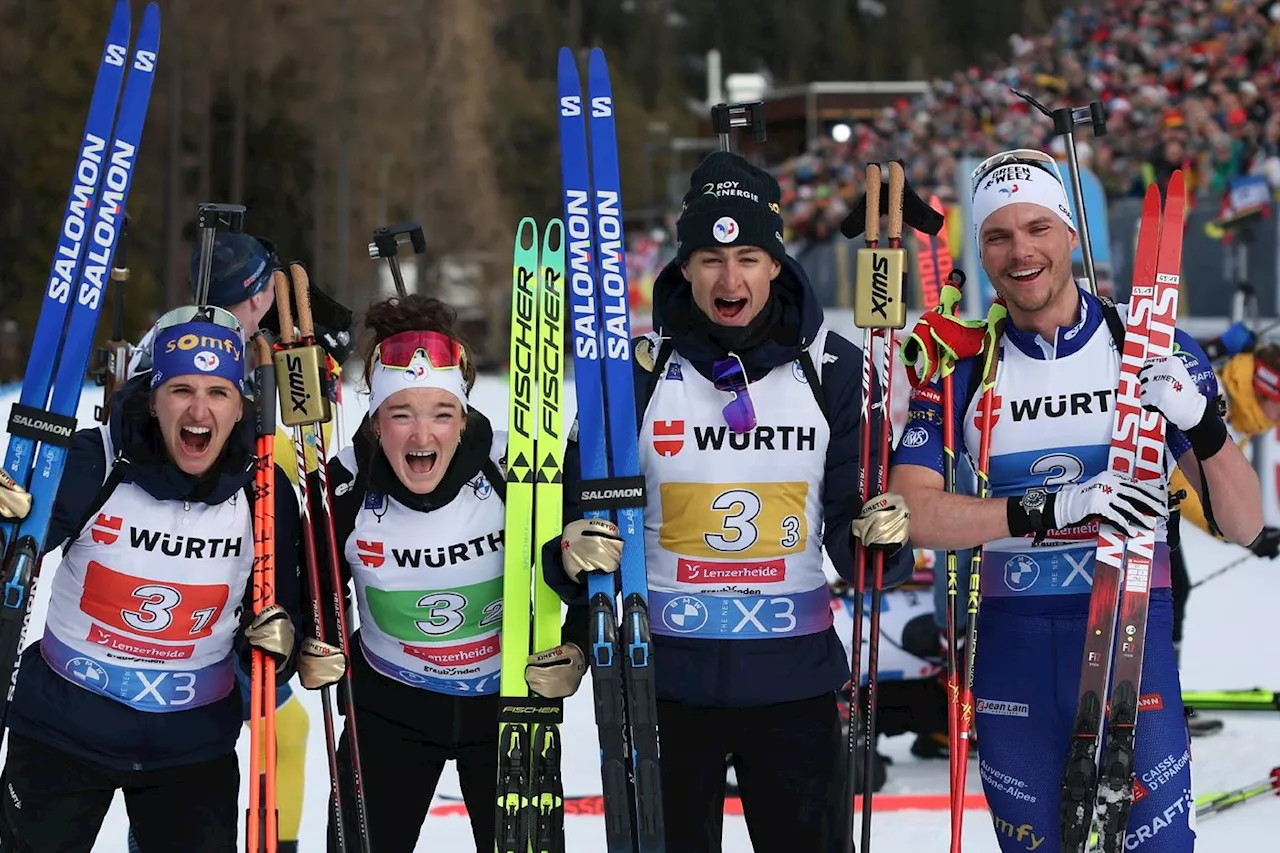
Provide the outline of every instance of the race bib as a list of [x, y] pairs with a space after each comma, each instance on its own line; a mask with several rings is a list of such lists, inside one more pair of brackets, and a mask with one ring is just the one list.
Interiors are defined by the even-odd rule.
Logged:
[[[194, 584], [140, 579], [114, 570], [91, 559], [87, 566], [80, 606], [84, 613], [107, 628], [149, 641], [164, 643], [193, 642], [210, 636], [227, 603], [229, 592], [227, 584]], [[142, 651], [136, 655], [142, 658], [162, 656]], [[94, 639], [98, 644], [109, 645], [104, 639]]]
[[502, 579], [496, 578], [478, 583], [446, 590], [384, 590], [368, 585], [364, 589], [369, 611], [376, 627], [382, 634], [406, 643], [467, 640], [500, 629], [503, 614]]
[[738, 483], [700, 483], [668, 482], [660, 484], [662, 519], [659, 535], [659, 545], [673, 554], [691, 558], [741, 560], [772, 560], [803, 552], [808, 534], [805, 511], [809, 484], [804, 482]]

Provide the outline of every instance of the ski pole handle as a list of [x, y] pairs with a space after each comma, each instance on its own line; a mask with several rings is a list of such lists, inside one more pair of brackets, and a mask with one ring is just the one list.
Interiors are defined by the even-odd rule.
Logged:
[[861, 329], [902, 329], [906, 322], [906, 309], [903, 297], [907, 253], [901, 246], [903, 196], [905, 177], [901, 164], [891, 162], [888, 204], [890, 247], [879, 247], [879, 218], [881, 210], [881, 170], [878, 162], [867, 165], [866, 214], [866, 247], [858, 249], [854, 301], [854, 323]]
[[297, 324], [302, 341], [314, 340], [314, 326], [311, 313], [310, 298], [309, 277], [304, 268], [300, 263], [295, 262], [290, 265], [289, 274], [293, 281], [294, 308], [296, 316]]
[[283, 270], [276, 269], [272, 275], [272, 285], [275, 289], [276, 305], [280, 323], [280, 341], [286, 347], [291, 347], [295, 341], [295, 326], [292, 309], [292, 302], [289, 281]]
[[899, 247], [901, 243], [903, 224], [903, 211], [905, 180], [905, 174], [902, 164], [897, 161], [890, 161], [889, 166], [889, 177], [888, 216], [887, 238], [890, 242], [891, 247]]
[[274, 435], [276, 428], [275, 420], [276, 410], [275, 401], [276, 393], [275, 372], [273, 368], [272, 346], [265, 331], [259, 331], [252, 338], [255, 361], [255, 391], [257, 400], [255, 425], [258, 438]]
[[[301, 264], [292, 263], [288, 272], [293, 281], [293, 291], [291, 295], [283, 271], [277, 271], [277, 299], [280, 309], [282, 337], [288, 321], [290, 340], [274, 356], [277, 387], [279, 392], [282, 421], [288, 428], [328, 422], [332, 415], [330, 401], [324, 387], [324, 351], [315, 341], [309, 301], [309, 277]], [[292, 337], [292, 314], [296, 314], [300, 337]], [[288, 304], [291, 297], [294, 301], [291, 311]]]
[[879, 238], [881, 207], [882, 175], [881, 168], [878, 163], [871, 163], [866, 166], [866, 189], [865, 193], [866, 203], [864, 233], [864, 238], [867, 246], [873, 248], [878, 246]]

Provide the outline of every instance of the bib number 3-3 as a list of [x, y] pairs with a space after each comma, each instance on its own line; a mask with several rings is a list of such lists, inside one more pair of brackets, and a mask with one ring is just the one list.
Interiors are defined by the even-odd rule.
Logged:
[[807, 534], [805, 513], [809, 484], [792, 482], [711, 483], [674, 482], [661, 484], [662, 518], [659, 540], [664, 549], [690, 559], [719, 560], [771, 560], [786, 557], [804, 550]]
[[[721, 492], [712, 499], [709, 507], [714, 515], [719, 515], [720, 527], [719, 531], [704, 534], [703, 539], [708, 547], [723, 553], [740, 554], [761, 543], [772, 550], [772, 543], [762, 543], [759, 523], [766, 506], [760, 494], [753, 490], [737, 488]], [[777, 546], [785, 552], [795, 549], [799, 543], [802, 524], [798, 515], [788, 514], [779, 521], [771, 518], [772, 526], [778, 531]]]

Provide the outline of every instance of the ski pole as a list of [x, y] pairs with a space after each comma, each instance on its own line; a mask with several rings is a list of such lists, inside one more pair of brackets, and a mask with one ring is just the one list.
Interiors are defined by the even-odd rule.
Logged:
[[[910, 186], [901, 160], [890, 163], [890, 196], [881, 194], [881, 168], [878, 162], [866, 165], [866, 192], [841, 224], [841, 233], [849, 240], [865, 235], [865, 247], [858, 250], [854, 307], [854, 325], [864, 330], [862, 380], [860, 455], [858, 494], [862, 504], [869, 500], [871, 472], [871, 396], [877, 386], [883, 396], [877, 407], [882, 414], [881, 453], [879, 478], [883, 484], [887, 479], [889, 449], [892, 443], [889, 413], [893, 352], [893, 331], [905, 327], [905, 304], [901, 298], [906, 267], [905, 250], [900, 247], [903, 222], [920, 231], [936, 235], [944, 223], [943, 217], [925, 203]], [[853, 794], [856, 770], [856, 745], [861, 667], [862, 619], [866, 582], [867, 552], [855, 543], [854, 554], [854, 595], [849, 702], [850, 717], [847, 744], [847, 779], [845, 851], [851, 853], [853, 846], [854, 817]], [[883, 368], [878, 386], [872, 384], [874, 349], [878, 331], [883, 333], [885, 350], [881, 353]], [[878, 662], [877, 645], [869, 646], [868, 696], [874, 696], [876, 669]], [[890, 248], [879, 249], [879, 220], [882, 213], [890, 216]], [[868, 787], [874, 748], [874, 728], [869, 730], [863, 788]], [[864, 795], [864, 852], [869, 842], [870, 794]], [[872, 631], [879, 630], [879, 589], [873, 599]], [[877, 587], [882, 585], [883, 552], [878, 557]], [[873, 715], [867, 723], [873, 727], [875, 722]], [[870, 642], [878, 645], [877, 633]], [[882, 484], [876, 494], [885, 491]]]
[[425, 254], [426, 244], [422, 226], [415, 222], [406, 222], [395, 225], [381, 226], [373, 231], [373, 241], [369, 245], [369, 255], [371, 259], [383, 258], [387, 261], [398, 295], [402, 298], [408, 295], [398, 257], [399, 245], [407, 242], [412, 243], [414, 253], [418, 255]]
[[244, 205], [235, 204], [202, 203], [198, 206], [197, 217], [197, 226], [201, 235], [201, 245], [196, 286], [196, 303], [202, 306], [207, 304], [212, 268], [214, 246], [217, 232], [221, 230], [237, 233], [243, 232]]
[[[290, 368], [291, 412], [298, 414], [299, 421], [314, 439], [318, 493], [320, 502], [319, 525], [322, 529], [329, 572], [331, 606], [335, 619], [339, 644], [346, 661], [352, 660], [349, 628], [344, 605], [343, 586], [339, 565], [339, 552], [333, 522], [332, 496], [327, 475], [326, 442], [322, 425], [332, 419], [331, 401], [325, 393], [327, 361], [323, 350], [316, 341], [309, 300], [310, 293], [309, 278], [303, 266], [295, 262], [288, 267], [294, 290], [294, 307], [299, 334], [292, 349], [276, 356], [287, 363], [289, 355], [297, 356], [302, 364]], [[358, 838], [363, 853], [370, 853], [370, 841], [351, 670], [349, 665], [344, 671], [340, 684], [345, 710], [352, 790], [354, 796]], [[299, 482], [309, 479], [306, 472], [305, 443], [298, 445]]]
[[[958, 552], [949, 548], [945, 553], [947, 585], [946, 601], [947, 609], [948, 675], [948, 724], [949, 764], [951, 784], [950, 813], [952, 829], [951, 853], [960, 853], [960, 841], [964, 809], [963, 790], [956, 785], [960, 755], [960, 685], [956, 616], [958, 597]], [[945, 361], [939, 365], [943, 414], [944, 488], [950, 494], [956, 494], [956, 445], [954, 416], [954, 363]], [[960, 269], [952, 269], [947, 286], [961, 292], [966, 275]], [[961, 304], [958, 297], [954, 305]]]
[[1050, 110], [1027, 93], [1011, 88], [1014, 94], [1053, 120], [1055, 135], [1064, 137], [1068, 163], [1068, 172], [1080, 228], [1078, 232], [1086, 276], [1092, 293], [1096, 296], [1098, 292], [1096, 275], [1083, 196], [1083, 191], [1074, 133], [1077, 126], [1091, 126], [1095, 138], [1106, 136], [1106, 109], [1101, 101], [1093, 101], [1088, 106], [1066, 107]]
[[[844, 799], [848, 809], [844, 842], [844, 853], [854, 853], [854, 796], [857, 779], [857, 735], [863, 719], [860, 703], [862, 631], [863, 609], [865, 605], [867, 558], [866, 550], [855, 542], [854, 559], [854, 600], [851, 645], [851, 669], [847, 747], [847, 794]], [[860, 504], [865, 504], [870, 497], [870, 429], [873, 353], [876, 334], [871, 326], [860, 324], [855, 313], [855, 325], [864, 329], [860, 424], [860, 459], [858, 493]], [[866, 166], [865, 248], [859, 250], [858, 274], [855, 279], [856, 297], [869, 287], [862, 274], [862, 252], [874, 253], [878, 247], [881, 176], [880, 164], [874, 163]], [[861, 788], [865, 800], [868, 779], [863, 778]], [[855, 312], [863, 300], [855, 298]]]
[[[887, 489], [889, 454], [892, 441], [889, 408], [892, 387], [893, 331], [905, 327], [906, 315], [902, 295], [906, 265], [906, 251], [901, 247], [905, 174], [901, 161], [889, 163], [887, 249], [879, 246], [882, 180], [880, 163], [866, 165], [865, 247], [858, 250], [855, 280], [854, 324], [864, 330], [862, 385], [860, 499], [861, 505]], [[880, 613], [885, 554], [878, 550], [869, 553], [859, 542], [855, 547], [854, 574], [855, 598], [849, 709], [847, 822], [844, 849], [849, 853], [854, 849], [853, 835], [854, 823], [853, 793], [857, 776], [857, 726], [854, 715], [863, 720], [864, 746], [862, 757], [862, 852], [869, 853], [873, 788], [872, 775], [875, 745], [876, 697]], [[872, 574], [868, 649], [867, 688], [860, 697], [861, 673], [862, 618], [866, 591], [868, 563]], [[871, 466], [873, 419], [872, 395], [879, 389], [878, 465], [873, 486]], [[877, 343], [881, 346], [878, 385], [872, 385]]]
[[[256, 456], [254, 495], [254, 565], [252, 571], [252, 601], [255, 616], [275, 604], [274, 453], [276, 394], [271, 345], [264, 331], [254, 335], [256, 412]], [[276, 853], [278, 841], [278, 815], [276, 793], [276, 767], [277, 763], [275, 681], [275, 661], [255, 647], [251, 656], [250, 693], [250, 771], [249, 800], [246, 817], [246, 853]]]
[[719, 136], [721, 151], [731, 152], [730, 138], [731, 128], [750, 128], [755, 142], [764, 142], [767, 138], [763, 101], [756, 101], [713, 105], [711, 112], [712, 129]]
[[[968, 757], [975, 728], [973, 688], [976, 656], [977, 624], [980, 605], [980, 583], [983, 547], [976, 547], [971, 550], [966, 615], [966, 639], [964, 653], [959, 661], [964, 668], [965, 678], [960, 686], [958, 743], [960, 754], [957, 760], [952, 796], [962, 803], [967, 781]], [[976, 498], [988, 498], [990, 491], [989, 477], [991, 433], [996, 412], [994, 398], [999, 359], [999, 343], [1007, 310], [1002, 300], [998, 299], [988, 308], [988, 332], [977, 368], [982, 369], [981, 395], [977, 410], [979, 429], [979, 452], [974, 471], [976, 478]]]
[[[300, 516], [306, 578], [310, 593], [311, 628], [316, 641], [327, 643], [319, 568], [306, 459], [307, 433], [304, 426], [323, 416], [326, 400], [319, 385], [318, 357], [310, 351], [297, 346], [289, 280], [283, 270], [275, 270], [273, 276], [281, 336], [273, 356], [282, 422], [293, 430], [300, 495]], [[331, 787], [329, 803], [334, 836], [338, 850], [344, 853], [348, 850], [340, 772], [337, 762], [337, 738], [332, 705], [331, 685], [325, 685], [319, 690]], [[317, 462], [323, 461], [317, 452]]]
[[1193, 583], [1189, 586], [1189, 590], [1193, 590], [1198, 587], [1219, 576], [1255, 558], [1255, 555], [1251, 552], [1247, 552]]
[[1208, 691], [1197, 691], [1183, 690], [1182, 695], [1183, 705], [1191, 705], [1200, 710], [1274, 711], [1280, 711], [1280, 691], [1272, 691], [1259, 687], [1251, 689]]
[[[905, 170], [901, 160], [889, 162], [889, 187], [887, 224], [888, 250], [878, 253], [880, 258], [866, 258], [871, 264], [870, 292], [864, 291], [870, 315], [878, 315], [883, 323], [880, 338], [879, 465], [877, 495], [887, 491], [890, 454], [893, 445], [890, 412], [895, 352], [894, 332], [906, 326], [906, 307], [903, 296], [907, 266], [906, 250], [902, 247]], [[882, 550], [872, 553], [874, 578], [872, 587], [868, 674], [866, 740], [864, 744], [863, 767], [862, 851], [870, 853], [870, 840], [873, 786], [872, 781], [876, 742], [878, 659], [880, 636], [881, 599], [886, 555]]]
[[1254, 333], [1256, 338], [1260, 340], [1261, 338], [1279, 328], [1280, 328], [1280, 320], [1278, 320], [1270, 323]]
[[1223, 811], [1231, 807], [1273, 791], [1280, 797], [1280, 765], [1271, 770], [1268, 778], [1229, 792], [1211, 795], [1203, 801], [1197, 797], [1196, 808], [1197, 818]]

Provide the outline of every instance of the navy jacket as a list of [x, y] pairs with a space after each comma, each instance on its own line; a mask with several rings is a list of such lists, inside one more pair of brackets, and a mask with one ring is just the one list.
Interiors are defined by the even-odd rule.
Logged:
[[[699, 639], [654, 635], [653, 657], [658, 699], [705, 707], [747, 707], [804, 699], [839, 691], [851, 677], [848, 656], [833, 628], [819, 634], [747, 641]], [[826, 362], [821, 381], [831, 429], [825, 467], [823, 544], [837, 572], [851, 583], [855, 575], [850, 524], [862, 507], [858, 497], [863, 350], [846, 339], [830, 332], [825, 343]], [[775, 369], [788, 369], [817, 335], [823, 322], [822, 309], [800, 265], [788, 257], [772, 289], [781, 306], [777, 332], [739, 355], [753, 381]], [[673, 316], [688, 317], [693, 310], [690, 288], [673, 261], [655, 281], [653, 327], [671, 338], [672, 345], [699, 373], [709, 377], [713, 360], [722, 355], [710, 340], [665, 321]], [[572, 583], [564, 573], [558, 539], [543, 545], [545, 580], [572, 606], [586, 602], [586, 586]], [[564, 469], [565, 523], [583, 516], [573, 499], [582, 472], [575, 428], [567, 445]], [[885, 588], [898, 585], [911, 575], [914, 559], [909, 543], [886, 563]], [[643, 419], [649, 375], [633, 358], [638, 419]], [[879, 403], [879, 386], [873, 387], [872, 405]], [[873, 459], [878, 459], [878, 448], [873, 441]]]
[[[8, 722], [12, 731], [89, 760], [121, 770], [150, 770], [205, 761], [234, 752], [243, 720], [241, 698], [236, 689], [219, 702], [189, 710], [167, 713], [145, 713], [77, 686], [51, 670], [40, 653], [38, 640], [24, 651]], [[134, 377], [112, 397], [109, 426], [113, 444], [129, 469], [124, 479], [139, 486], [158, 501], [185, 500], [216, 505], [231, 499], [253, 483], [254, 441], [252, 405], [246, 402], [246, 411], [212, 473], [197, 481], [166, 460], [149, 409], [149, 372]], [[77, 431], [69, 451], [46, 539], [49, 549], [61, 546], [77, 535], [107, 476], [101, 431], [96, 427]], [[278, 465], [275, 470], [276, 602], [287, 610], [300, 637], [301, 607], [299, 513], [292, 485]], [[252, 619], [250, 579], [239, 612], [243, 626]], [[250, 651], [241, 632], [236, 646], [247, 672]], [[277, 677], [284, 684], [292, 675], [292, 665]], [[45, 565], [50, 574], [57, 567]]]

